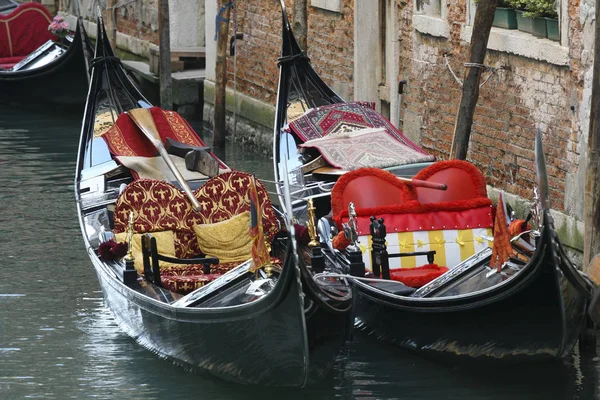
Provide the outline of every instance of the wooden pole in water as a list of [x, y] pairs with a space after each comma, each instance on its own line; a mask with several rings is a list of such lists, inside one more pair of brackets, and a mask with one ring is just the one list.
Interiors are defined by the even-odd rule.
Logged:
[[169, 15], [169, 7], [168, 0], [159, 0], [158, 8], [159, 36], [159, 56], [160, 94], [161, 108], [168, 110], [172, 110], [173, 106], [172, 85], [171, 59], [170, 54], [170, 38]]
[[[590, 118], [588, 136], [586, 175], [586, 183], [584, 197], [584, 219], [585, 225], [583, 265], [585, 269], [591, 268], [590, 262], [594, 256], [600, 254], [600, 139], [600, 124], [597, 120], [600, 116], [600, 51], [595, 51], [594, 56]], [[596, 22], [595, 29], [595, 44], [597, 50], [600, 45], [600, 23]], [[600, 7], [596, 7], [595, 13], [596, 21], [600, 18]]]
[[215, 80], [214, 122], [213, 148], [222, 148], [225, 146], [226, 132], [226, 96], [227, 74], [227, 52], [229, 25], [229, 20], [231, 11], [231, 7], [225, 7], [221, 16], [217, 20], [219, 24], [217, 46]]
[[474, 113], [478, 99], [480, 80], [482, 69], [478, 67], [483, 65], [486, 53], [488, 40], [492, 25], [497, 2], [497, 0], [478, 0], [477, 7], [472, 31], [469, 63], [476, 65], [467, 68], [463, 85], [463, 92], [455, 125], [453, 141], [450, 153], [450, 159], [466, 159], [472, 126]]
[[294, 34], [301, 49], [306, 52], [307, 48], [307, 0], [294, 0], [293, 30]]

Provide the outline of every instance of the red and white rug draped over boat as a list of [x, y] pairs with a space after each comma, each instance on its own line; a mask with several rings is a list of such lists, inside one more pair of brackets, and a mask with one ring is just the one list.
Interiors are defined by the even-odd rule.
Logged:
[[417, 163], [434, 161], [436, 157], [425, 154], [410, 147], [397, 140], [387, 132], [386, 128], [368, 128], [341, 134], [329, 135], [322, 138], [310, 140], [300, 146], [316, 148], [330, 165], [348, 171], [361, 168], [384, 168]]

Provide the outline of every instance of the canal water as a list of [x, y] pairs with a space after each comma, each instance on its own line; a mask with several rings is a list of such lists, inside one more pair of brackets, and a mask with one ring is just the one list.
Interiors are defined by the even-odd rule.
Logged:
[[[590, 352], [575, 351], [572, 356], [561, 362], [511, 366], [488, 365], [466, 366], [437, 363], [400, 350], [357, 333], [338, 359], [331, 373], [326, 379], [307, 389], [278, 389], [239, 386], [189, 372], [143, 349], [120, 331], [103, 301], [93, 268], [85, 252], [76, 216], [73, 189], [73, 180], [81, 117], [49, 115], [0, 107], [0, 399], [42, 398], [51, 399], [384, 399], [597, 399], [600, 359]], [[265, 157], [231, 144], [222, 156], [231, 167], [254, 172], [261, 178], [272, 179], [272, 163]], [[214, 343], [225, 351], [228, 343]]]

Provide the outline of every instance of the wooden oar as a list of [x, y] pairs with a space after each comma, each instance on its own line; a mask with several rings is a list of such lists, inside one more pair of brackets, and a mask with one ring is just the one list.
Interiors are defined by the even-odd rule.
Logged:
[[194, 196], [189, 186], [169, 156], [166, 149], [163, 144], [149, 109], [145, 108], [138, 108], [127, 111], [132, 120], [158, 151], [174, 175], [191, 202], [193, 206], [197, 211], [201, 211], [201, 207], [197, 200]]
[[[407, 178], [401, 177], [396, 177], [400, 180], [405, 183], [416, 187], [420, 187], [438, 190], [447, 190], [447, 184], [426, 181]], [[337, 168], [331, 167], [321, 167], [314, 170], [312, 174], [320, 174], [332, 176], [340, 176], [350, 171], [348, 171]]]
[[447, 190], [447, 185], [442, 183], [432, 182], [420, 180], [401, 177], [397, 177], [397, 178], [405, 183], [416, 187], [420, 187], [438, 190]]

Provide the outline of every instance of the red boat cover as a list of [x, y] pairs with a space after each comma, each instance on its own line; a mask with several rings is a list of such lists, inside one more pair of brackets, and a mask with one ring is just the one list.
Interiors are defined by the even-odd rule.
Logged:
[[[115, 156], [129, 156], [152, 157], [158, 155], [158, 152], [153, 145], [145, 136], [126, 113], [122, 113], [118, 118], [113, 126], [101, 135], [108, 145], [111, 154]], [[179, 142], [195, 146], [205, 146], [205, 144], [192, 128], [177, 112], [164, 110], [159, 107], [152, 107], [150, 110], [157, 129], [164, 144], [168, 137]]]
[[20, 5], [8, 15], [0, 15], [0, 64], [8, 64], [12, 62], [3, 59], [5, 58], [20, 56], [22, 58], [35, 50], [49, 40], [54, 40], [58, 39], [47, 28], [53, 19], [46, 8], [40, 4], [32, 2], [28, 2]]

